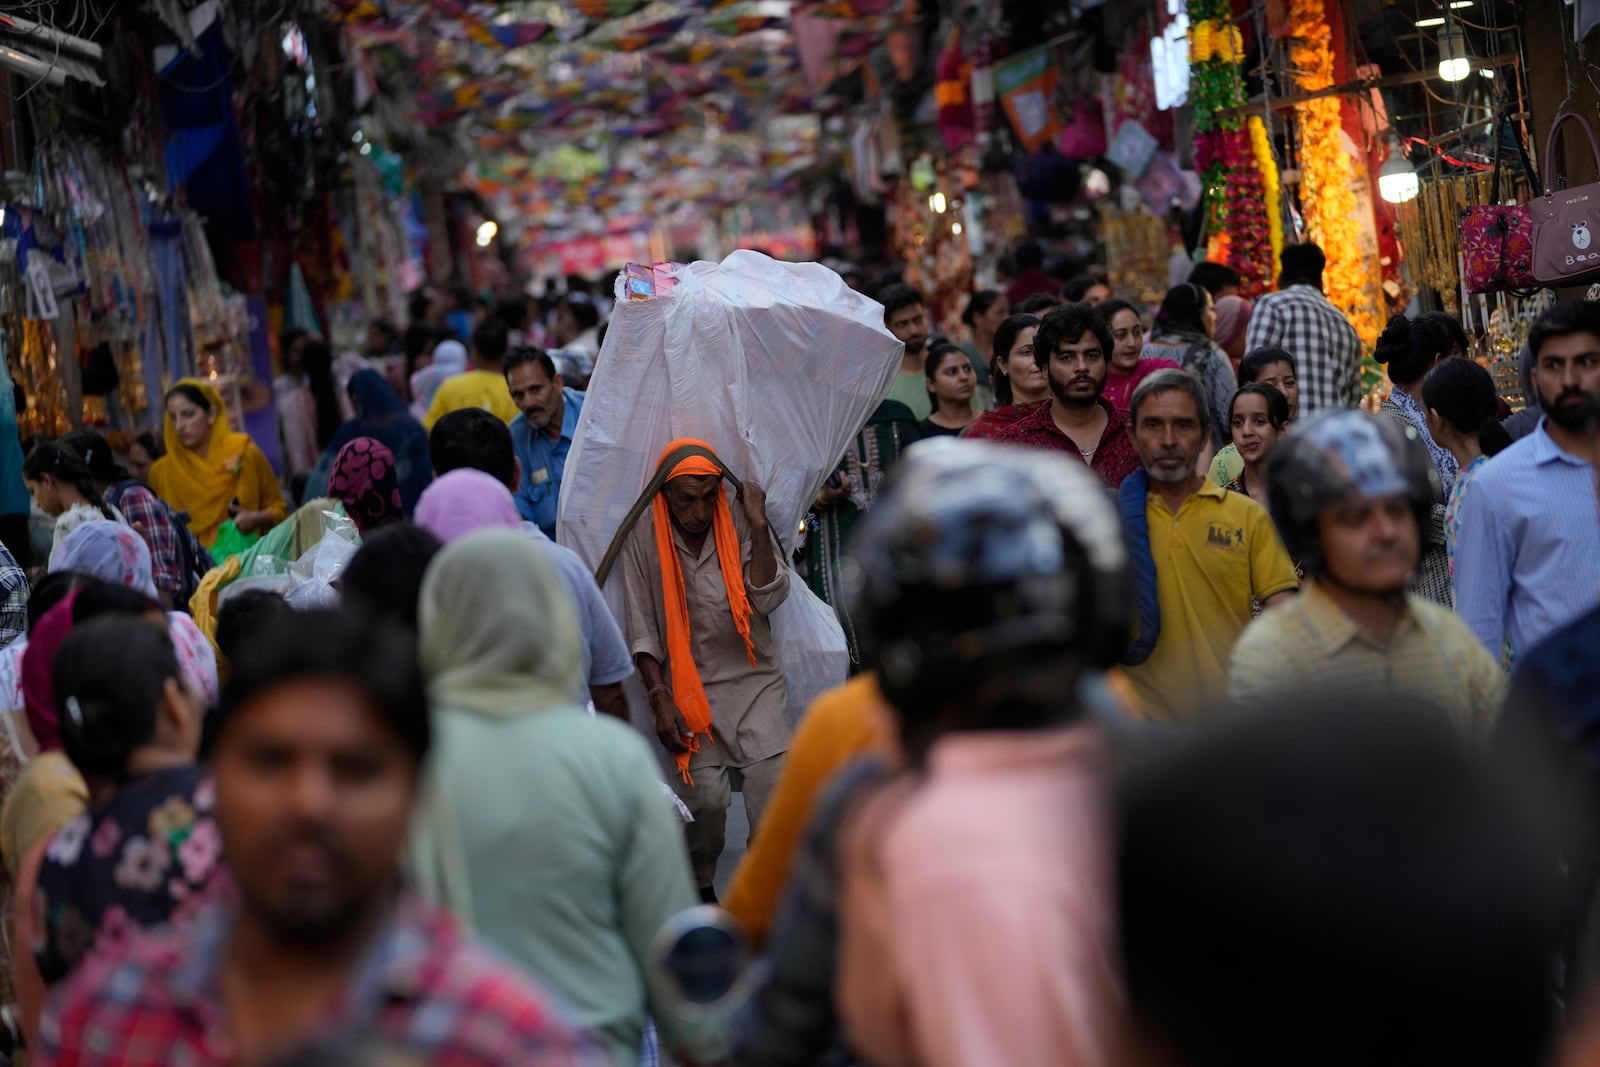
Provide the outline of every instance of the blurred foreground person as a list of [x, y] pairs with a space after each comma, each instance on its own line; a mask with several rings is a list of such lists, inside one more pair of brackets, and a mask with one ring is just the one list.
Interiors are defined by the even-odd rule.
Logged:
[[422, 903], [401, 887], [399, 863], [431, 738], [424, 688], [411, 643], [399, 631], [334, 613], [308, 613], [274, 626], [234, 664], [217, 716], [214, 817], [239, 893], [238, 905], [200, 915], [184, 932], [140, 937], [119, 958], [86, 960], [46, 1011], [37, 1063], [149, 1065], [258, 1062], [339, 1030], [367, 1028], [437, 1065], [594, 1064], [607, 1062], [556, 1017], [544, 993], [459, 931], [452, 919]]
[[1411, 699], [1374, 701], [1304, 688], [1293, 709], [1235, 721], [1131, 772], [1118, 804], [1117, 900], [1130, 1032], [1117, 1062], [1124, 1067], [1413, 1067], [1538, 1067], [1549, 1062], [1559, 1015], [1548, 984], [1559, 909], [1549, 839], [1559, 816], [1533, 773], [1512, 777], [1465, 743], [1442, 714]]
[[880, 680], [910, 769], [852, 807], [839, 833], [837, 1003], [855, 1051], [879, 1067], [996, 1064], [1053, 1066], [1107, 1063], [1119, 998], [1111, 907], [1104, 740], [1076, 695], [1081, 677], [1115, 661], [1129, 630], [1129, 566], [1117, 515], [1098, 478], [1072, 459], [974, 442], [949, 442], [914, 449], [857, 542], [860, 616], [867, 620]]
[[1279, 445], [1268, 465], [1267, 490], [1273, 517], [1286, 546], [1312, 577], [1300, 594], [1245, 630], [1233, 649], [1229, 673], [1229, 692], [1236, 702], [1283, 707], [1295, 689], [1342, 686], [1380, 696], [1403, 695], [1441, 707], [1465, 730], [1482, 737], [1498, 712], [1505, 690], [1505, 675], [1458, 615], [1407, 587], [1425, 542], [1438, 489], [1438, 475], [1426, 451], [1389, 419], [1354, 410], [1326, 412], [1303, 423]]

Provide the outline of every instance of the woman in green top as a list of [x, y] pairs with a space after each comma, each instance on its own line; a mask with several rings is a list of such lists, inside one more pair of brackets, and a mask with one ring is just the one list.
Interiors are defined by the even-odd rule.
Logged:
[[678, 816], [662, 788], [659, 768], [646, 742], [621, 720], [596, 716], [572, 703], [582, 660], [579, 631], [569, 596], [550, 554], [518, 531], [488, 528], [465, 536], [440, 552], [426, 571], [419, 597], [419, 648], [434, 716], [435, 755], [415, 834], [413, 856], [418, 883], [506, 956], [546, 982], [570, 1008], [574, 1021], [601, 1036], [616, 1063], [638, 1063], [646, 1013], [655, 1016], [669, 1052], [683, 1045], [672, 1014], [653, 1004], [645, 974], [651, 941], [670, 917], [697, 902]]

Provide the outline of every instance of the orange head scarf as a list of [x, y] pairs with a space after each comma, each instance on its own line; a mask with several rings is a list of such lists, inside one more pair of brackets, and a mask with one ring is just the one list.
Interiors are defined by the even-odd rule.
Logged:
[[[684, 438], [669, 442], [658, 459], [657, 474], [676, 451], [689, 445], [703, 449], [711, 456], [693, 455], [681, 458], [667, 472], [654, 507], [654, 527], [661, 572], [672, 697], [693, 736], [688, 741], [689, 751], [676, 756], [679, 770], [686, 784], [694, 784], [688, 768], [691, 755], [699, 750], [701, 734], [710, 740], [711, 710], [692, 655], [689, 612], [680, 562], [673, 540], [671, 519], [665, 496], [666, 484], [680, 476], [724, 476], [728, 473], [707, 444], [696, 439]], [[734, 622], [744, 641], [752, 668], [757, 665], [750, 637], [750, 606], [745, 586], [739, 542], [726, 492], [719, 487], [712, 523], [714, 541]]]

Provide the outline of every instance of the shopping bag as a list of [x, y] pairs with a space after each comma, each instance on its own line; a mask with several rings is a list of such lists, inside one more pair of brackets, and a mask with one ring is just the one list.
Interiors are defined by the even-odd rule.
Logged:
[[[1539, 283], [1533, 274], [1533, 219], [1527, 205], [1502, 205], [1501, 196], [1503, 132], [1497, 116], [1495, 127], [1494, 175], [1488, 204], [1469, 207], [1463, 211], [1460, 230], [1460, 243], [1466, 287], [1471, 294], [1536, 289]], [[1513, 126], [1511, 130], [1531, 185], [1537, 188], [1537, 178], [1519, 132]]]
[[1596, 167], [1600, 173], [1600, 143], [1588, 121], [1577, 113], [1565, 112], [1555, 120], [1548, 137], [1545, 158], [1545, 193], [1528, 204], [1533, 226], [1533, 276], [1541, 285], [1568, 286], [1588, 284], [1600, 279], [1600, 182], [1559, 190], [1553, 188], [1558, 180], [1555, 153], [1563, 126], [1575, 120], [1587, 136]]

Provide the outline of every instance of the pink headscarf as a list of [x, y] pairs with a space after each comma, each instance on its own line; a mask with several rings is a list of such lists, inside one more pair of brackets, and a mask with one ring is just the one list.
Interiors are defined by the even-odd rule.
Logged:
[[505, 485], [486, 473], [474, 469], [462, 468], [450, 472], [435, 480], [420, 497], [415, 512], [415, 522], [448, 544], [476, 530], [487, 527], [518, 528], [521, 520], [510, 492]]
[[73, 606], [79, 591], [74, 590], [38, 620], [30, 633], [22, 664], [22, 685], [27, 722], [41, 753], [61, 748], [58, 718], [53, 695], [52, 670], [55, 657], [73, 626]]
[[1224, 348], [1246, 332], [1252, 314], [1253, 304], [1245, 298], [1230, 295], [1216, 301], [1214, 307], [1216, 318], [1213, 339], [1218, 346]]

